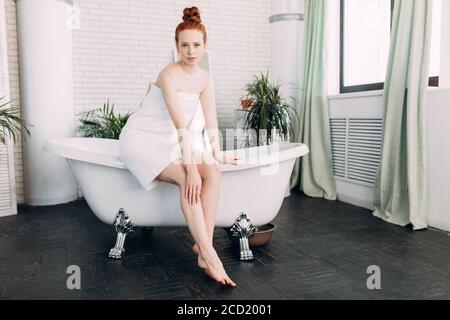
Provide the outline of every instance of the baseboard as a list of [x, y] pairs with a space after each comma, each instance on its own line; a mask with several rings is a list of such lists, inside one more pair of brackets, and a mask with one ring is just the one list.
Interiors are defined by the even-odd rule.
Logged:
[[343, 202], [351, 204], [357, 206], [365, 208], [370, 210], [374, 210], [374, 207], [373, 202], [368, 200], [357, 198], [343, 194], [338, 193], [338, 200]]

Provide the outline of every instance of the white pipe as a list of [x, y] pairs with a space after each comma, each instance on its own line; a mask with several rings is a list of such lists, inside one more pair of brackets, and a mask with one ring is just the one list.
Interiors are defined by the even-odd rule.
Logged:
[[299, 64], [303, 38], [304, 23], [303, 18], [304, 11], [303, 0], [272, 0], [271, 15], [270, 19], [271, 27], [271, 53], [270, 80], [276, 82], [279, 80], [287, 85], [282, 87], [282, 94], [287, 98], [289, 103], [293, 101], [287, 97], [292, 97], [296, 98], [298, 83]]
[[[299, 64], [301, 60], [301, 51], [303, 43], [304, 19], [304, 0], [272, 0], [271, 7], [271, 15], [269, 19], [271, 26], [271, 63], [269, 73], [270, 81], [283, 83], [280, 93], [284, 96], [289, 104], [293, 107], [293, 101], [291, 97], [297, 99], [299, 74]], [[290, 195], [290, 188], [289, 183], [286, 188], [285, 197]]]
[[72, 33], [68, 22], [71, 18], [70, 13], [70, 6], [65, 1], [47, 0], [17, 0], [17, 8], [21, 96], [21, 105], [22, 117], [26, 122], [31, 124], [31, 138], [26, 138], [23, 145], [25, 203], [31, 205], [50, 205], [72, 201], [77, 198], [77, 191], [75, 179], [66, 161], [42, 150], [43, 142], [51, 138], [75, 136], [74, 112], [72, 52]]

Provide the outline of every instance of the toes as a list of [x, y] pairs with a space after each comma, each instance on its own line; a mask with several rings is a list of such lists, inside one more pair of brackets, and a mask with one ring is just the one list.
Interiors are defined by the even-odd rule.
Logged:
[[234, 287], [236, 286], [236, 283], [229, 278], [227, 278], [227, 284]]

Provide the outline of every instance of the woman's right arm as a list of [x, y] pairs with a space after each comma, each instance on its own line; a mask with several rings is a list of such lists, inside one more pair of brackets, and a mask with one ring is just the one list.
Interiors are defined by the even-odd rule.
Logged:
[[160, 76], [160, 88], [163, 94], [164, 99], [173, 123], [177, 130], [178, 138], [181, 145], [183, 158], [183, 164], [185, 165], [193, 163], [190, 157], [192, 153], [191, 140], [189, 132], [187, 129], [181, 109], [179, 103], [177, 92], [176, 84], [175, 76], [168, 70], [164, 70]]
[[171, 118], [177, 130], [178, 137], [182, 152], [182, 163], [186, 171], [187, 177], [185, 196], [191, 205], [192, 205], [200, 201], [201, 183], [201, 178], [193, 158], [192, 143], [189, 131], [186, 126], [179, 102], [176, 85], [175, 86], [176, 80], [174, 75], [168, 68], [160, 74], [160, 88]]

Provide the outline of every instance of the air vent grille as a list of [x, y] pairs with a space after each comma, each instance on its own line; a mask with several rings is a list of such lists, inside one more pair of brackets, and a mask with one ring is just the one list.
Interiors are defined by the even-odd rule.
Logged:
[[373, 185], [380, 164], [382, 129], [382, 119], [372, 118], [335, 118], [330, 119], [331, 137], [333, 164], [333, 174], [337, 177], [352, 181], [369, 185]]

